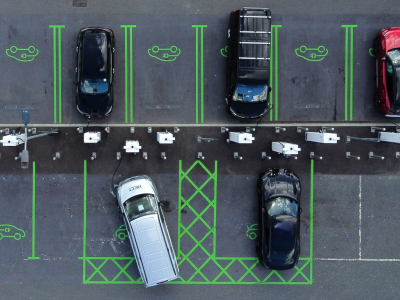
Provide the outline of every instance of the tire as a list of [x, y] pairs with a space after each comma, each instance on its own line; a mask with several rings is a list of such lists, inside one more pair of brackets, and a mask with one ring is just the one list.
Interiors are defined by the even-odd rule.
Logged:
[[19, 233], [15, 233], [14, 236], [15, 241], [16, 240], [20, 240], [21, 238], [21, 234]]
[[376, 56], [379, 54], [380, 50], [380, 48], [381, 44], [379, 39], [378, 38], [374, 38], [373, 45], [372, 53]]

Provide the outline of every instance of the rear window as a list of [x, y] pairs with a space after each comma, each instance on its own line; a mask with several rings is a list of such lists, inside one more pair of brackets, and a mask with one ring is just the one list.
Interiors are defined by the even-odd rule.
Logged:
[[99, 94], [107, 92], [108, 88], [107, 71], [107, 38], [105, 33], [86, 33], [83, 39], [82, 66], [82, 71], [81, 88], [82, 92], [89, 94]]
[[156, 213], [157, 209], [157, 207], [155, 199], [153, 195], [143, 195], [139, 196], [136, 196], [129, 199], [125, 202], [124, 201], [124, 206], [127, 217], [128, 220], [131, 221], [137, 217], [152, 213]]

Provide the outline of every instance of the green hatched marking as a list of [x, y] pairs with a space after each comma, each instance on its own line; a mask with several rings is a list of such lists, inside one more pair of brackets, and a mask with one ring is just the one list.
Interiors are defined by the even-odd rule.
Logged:
[[31, 260], [36, 259], [40, 259], [40, 257], [35, 256], [35, 215], [36, 197], [35, 193], [36, 187], [36, 168], [35, 161], [33, 161], [32, 166], [33, 171], [32, 176], [32, 255], [27, 259]]
[[[313, 159], [311, 165], [310, 227], [310, 258], [299, 258], [300, 261], [305, 261], [302, 267], [295, 266], [296, 273], [289, 279], [285, 280], [280, 272], [273, 270], [263, 279], [258, 278], [253, 271], [259, 262], [258, 258], [252, 257], [216, 257], [216, 218], [217, 162], [215, 160], [215, 170], [213, 174], [207, 169], [201, 161], [196, 161], [185, 173], [182, 169], [182, 161], [179, 161], [179, 212], [184, 208], [190, 209], [195, 214], [196, 218], [188, 227], [182, 226], [180, 213], [178, 216], [178, 251], [179, 265], [186, 261], [195, 271], [186, 281], [181, 275], [179, 280], [168, 282], [168, 284], [240, 284], [244, 285], [249, 284], [278, 284], [299, 285], [312, 284], [312, 256], [313, 214]], [[133, 262], [134, 258], [124, 257], [85, 257], [86, 253], [84, 250], [84, 257], [80, 257], [84, 262], [83, 284], [142, 284], [141, 278], [135, 280], [125, 271]], [[198, 165], [201, 166], [210, 177], [199, 187], [190, 179], [189, 174], [193, 168]], [[191, 234], [190, 229], [199, 219], [209, 230], [199, 241]], [[203, 211], [199, 213], [190, 205], [190, 201], [198, 194], [202, 196], [209, 204]], [[190, 256], [198, 247], [209, 257], [198, 267], [191, 261]], [[229, 274], [229, 270], [235, 262], [240, 263], [246, 271], [240, 278], [236, 280]], [[189, 181], [196, 191], [187, 199], [182, 198], [182, 181], [185, 179]], [[186, 253], [181, 248], [180, 240], [185, 233], [195, 242], [195, 246]], [[213, 279], [209, 279], [202, 271], [209, 263], [214, 264], [221, 270]], [[119, 268], [119, 272], [112, 275], [109, 280], [106, 275], [100, 271], [108, 262], [113, 263]], [[214, 199], [210, 200], [202, 191], [202, 190], [210, 180], [214, 180]], [[214, 242], [213, 253], [209, 253], [203, 246], [202, 243], [212, 233], [214, 237]], [[212, 207], [214, 210], [214, 222], [213, 227], [202, 219], [202, 215]], [[86, 246], [86, 162], [85, 160], [84, 181], [84, 186], [85, 192], [84, 201], [85, 205], [84, 212], [84, 243]], [[85, 269], [86, 262], [94, 270], [89, 274], [85, 274]], [[123, 267], [118, 263], [118, 260], [130, 260], [128, 264]], [[93, 260], [103, 260], [99, 267], [95, 267]], [[129, 280], [119, 281], [117, 280], [123, 273]], [[268, 281], [274, 274], [278, 277], [279, 281]], [[219, 261], [230, 261], [225, 267], [222, 267]], [[254, 281], [242, 281], [250, 274]], [[310, 270], [310, 276], [308, 277], [303, 273], [305, 269]], [[97, 273], [103, 280], [92, 280]], [[218, 282], [222, 275], [226, 275], [227, 279]], [[193, 280], [198, 275], [204, 280], [201, 281]], [[306, 281], [293, 281], [300, 276]], [[252, 261], [252, 263], [248, 268], [246, 262]]]

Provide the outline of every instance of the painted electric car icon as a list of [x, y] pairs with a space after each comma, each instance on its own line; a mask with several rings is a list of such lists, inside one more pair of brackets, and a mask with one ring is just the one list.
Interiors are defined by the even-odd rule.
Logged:
[[127, 231], [125, 225], [121, 225], [117, 231], [116, 230], [115, 234], [120, 240], [124, 240], [127, 236], [128, 238]]
[[19, 61], [23, 62], [27, 62], [31, 61], [38, 55], [39, 51], [34, 46], [30, 46], [26, 49], [20, 48], [15, 47], [17, 46], [13, 46], [8, 49], [6, 49], [6, 52], [7, 56], [11, 57]]
[[257, 238], [258, 237], [257, 233], [258, 231], [258, 227], [257, 229], [258, 224], [254, 224], [250, 226], [246, 232], [247, 237], [248, 237], [253, 240]]
[[18, 228], [12, 225], [6, 224], [1, 224], [0, 227], [0, 240], [2, 240], [4, 238], [13, 238], [16, 240], [20, 240], [21, 238], [26, 236], [24, 230]]
[[222, 56], [227, 57], [228, 51], [228, 47], [230, 46], [227, 46], [223, 48], [220, 50]]
[[324, 46], [320, 46], [316, 48], [307, 48], [307, 47], [303, 45], [296, 49], [295, 50], [296, 55], [305, 59], [309, 61], [319, 61], [323, 60], [326, 55], [328, 54], [328, 50]]
[[181, 51], [180, 49], [175, 46], [171, 46], [170, 48], [161, 48], [158, 46], [153, 46], [152, 48], [148, 49], [148, 53], [150, 56], [162, 61], [175, 61], [178, 56], [180, 55]]

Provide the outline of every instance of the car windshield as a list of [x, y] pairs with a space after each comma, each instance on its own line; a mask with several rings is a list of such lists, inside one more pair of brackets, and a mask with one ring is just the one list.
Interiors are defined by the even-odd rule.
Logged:
[[266, 101], [268, 97], [268, 86], [266, 85], [248, 85], [238, 84], [234, 94], [233, 99], [234, 101], [251, 102], [257, 102]]
[[294, 259], [294, 255], [295, 249], [290, 250], [292, 251], [288, 251], [272, 250], [270, 255], [272, 260], [284, 262], [284, 264], [289, 264], [293, 263]]
[[394, 67], [399, 67], [400, 65], [400, 49], [393, 49], [388, 51], [388, 55]]
[[155, 213], [157, 209], [157, 207], [155, 199], [153, 195], [139, 195], [141, 196], [136, 196], [129, 199], [125, 202], [124, 203], [125, 212], [126, 212], [128, 220], [130, 221], [140, 216], [151, 213]]
[[83, 39], [82, 68], [82, 79], [80, 83], [80, 86], [83, 93], [92, 94], [100, 94], [108, 92], [107, 69], [107, 36], [103, 33], [86, 33]]
[[288, 198], [282, 197], [278, 197], [267, 203], [267, 205], [268, 215], [273, 216], [277, 216], [286, 215], [291, 216], [296, 218], [297, 216], [298, 206], [296, 202], [295, 201]]

